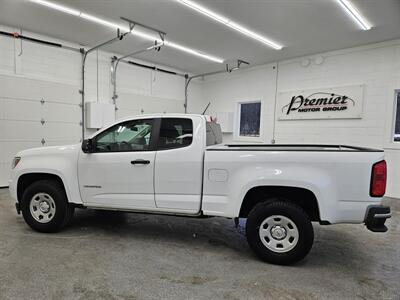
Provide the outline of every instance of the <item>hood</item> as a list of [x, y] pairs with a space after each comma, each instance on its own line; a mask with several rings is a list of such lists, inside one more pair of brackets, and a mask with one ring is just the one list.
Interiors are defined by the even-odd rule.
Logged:
[[28, 149], [18, 152], [16, 156], [22, 157], [27, 156], [38, 156], [54, 154], [58, 154], [76, 152], [81, 146], [80, 142], [79, 144], [70, 145], [58, 146], [41, 147]]

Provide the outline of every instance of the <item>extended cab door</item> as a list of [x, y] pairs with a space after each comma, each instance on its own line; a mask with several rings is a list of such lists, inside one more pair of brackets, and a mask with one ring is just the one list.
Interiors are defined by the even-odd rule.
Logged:
[[161, 121], [157, 147], [155, 170], [155, 197], [157, 208], [171, 209], [188, 213], [198, 213], [200, 210], [202, 186], [203, 162], [203, 154], [205, 146], [205, 129], [201, 125], [206, 122], [200, 116], [196, 117], [186, 117], [162, 117]]
[[98, 134], [93, 140], [93, 144], [95, 149], [94, 153], [80, 153], [78, 165], [78, 175], [81, 194], [83, 201], [86, 205], [113, 208], [155, 208], [154, 191], [154, 176], [155, 150], [155, 128], [153, 119], [137, 119], [117, 124]]

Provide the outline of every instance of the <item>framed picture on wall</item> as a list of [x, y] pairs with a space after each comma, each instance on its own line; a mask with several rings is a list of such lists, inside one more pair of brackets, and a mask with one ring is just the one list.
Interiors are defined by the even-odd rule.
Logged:
[[235, 138], [241, 140], [259, 140], [261, 137], [261, 101], [253, 101], [249, 102], [239, 102], [238, 104], [236, 118], [235, 134]]

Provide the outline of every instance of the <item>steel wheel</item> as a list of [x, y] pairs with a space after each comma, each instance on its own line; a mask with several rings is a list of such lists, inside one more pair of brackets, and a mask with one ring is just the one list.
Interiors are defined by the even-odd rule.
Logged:
[[281, 215], [272, 215], [265, 219], [261, 224], [259, 230], [260, 241], [261, 240], [265, 247], [274, 252], [280, 253], [284, 253], [290, 251], [296, 246], [299, 239], [299, 232], [297, 227], [293, 221], [286, 217]]
[[54, 218], [56, 210], [56, 207], [54, 199], [48, 194], [46, 193], [37, 193], [31, 198], [29, 207], [32, 217], [38, 222], [43, 224], [49, 222]]

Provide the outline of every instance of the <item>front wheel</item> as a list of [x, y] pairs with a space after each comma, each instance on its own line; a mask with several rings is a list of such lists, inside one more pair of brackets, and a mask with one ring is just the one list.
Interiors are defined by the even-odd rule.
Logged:
[[69, 204], [65, 192], [63, 185], [59, 182], [54, 180], [41, 180], [31, 184], [25, 191], [21, 200], [21, 208], [23, 216], [27, 224], [33, 229], [40, 232], [56, 232], [60, 230], [70, 222], [74, 212], [74, 207]]
[[286, 265], [299, 261], [305, 257], [309, 252], [312, 246], [314, 238], [313, 228], [310, 220], [308, 216], [302, 208], [292, 203], [275, 199], [257, 204], [249, 213], [246, 225], [246, 235], [250, 248], [264, 261], [275, 264]]

